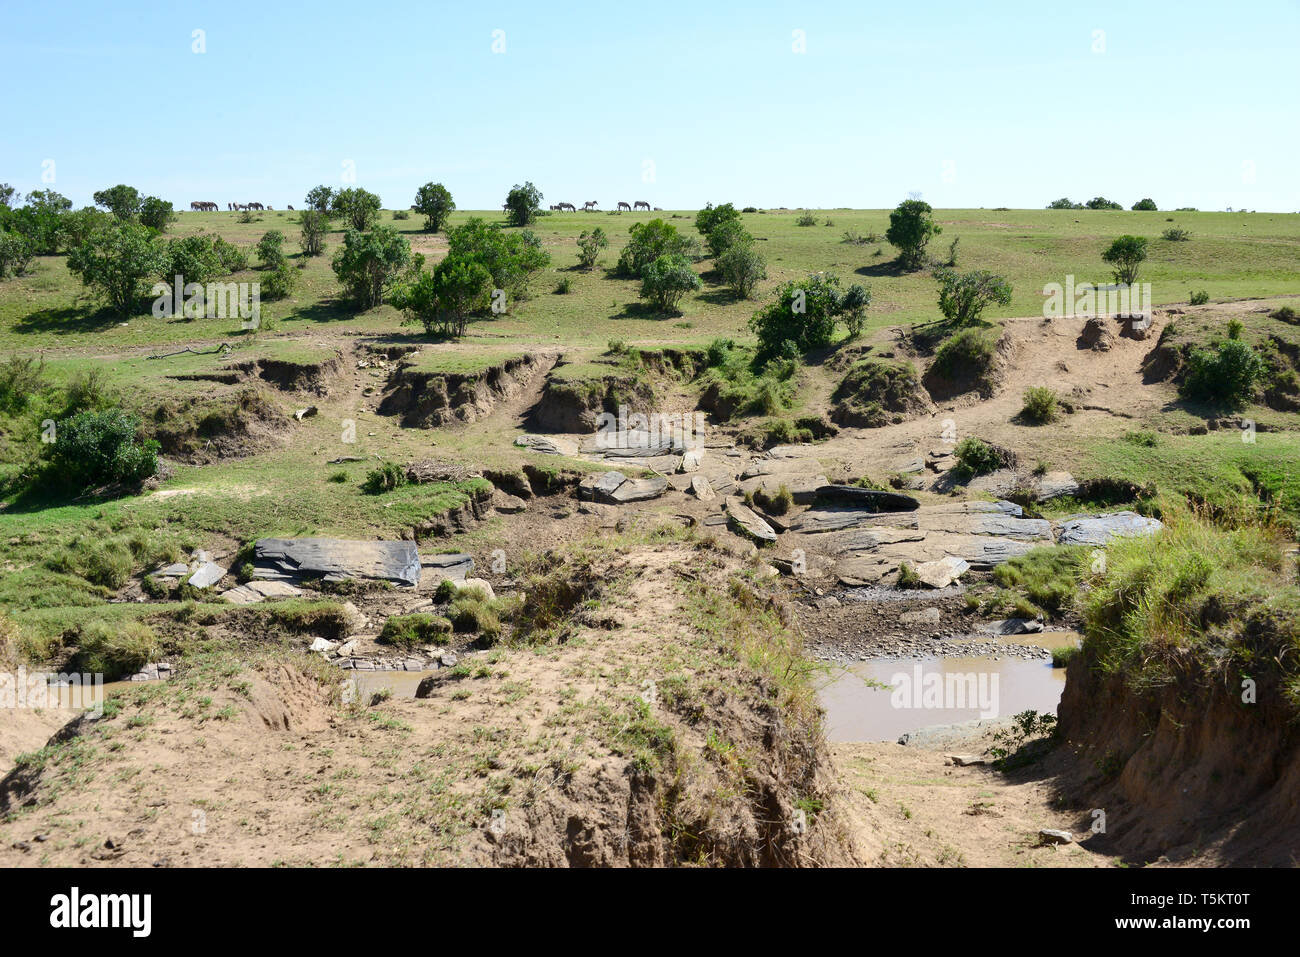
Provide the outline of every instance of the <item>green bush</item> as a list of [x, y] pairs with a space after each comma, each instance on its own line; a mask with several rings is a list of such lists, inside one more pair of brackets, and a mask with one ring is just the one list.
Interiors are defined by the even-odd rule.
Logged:
[[1181, 242], [1190, 241], [1191, 235], [1189, 231], [1183, 228], [1177, 227], [1171, 227], [1166, 229], [1162, 233], [1162, 238], [1167, 241], [1176, 242]]
[[0, 229], [0, 280], [15, 276], [24, 275], [35, 253], [34, 245], [24, 236], [16, 232]]
[[911, 199], [901, 202], [890, 215], [890, 224], [886, 232], [886, 240], [899, 249], [899, 263], [902, 268], [912, 270], [921, 268], [925, 263], [925, 250], [931, 238], [942, 232], [942, 228], [935, 223], [931, 215], [933, 211], [929, 204], [917, 199]]
[[1137, 280], [1140, 264], [1148, 258], [1148, 242], [1146, 238], [1129, 235], [1117, 237], [1102, 254], [1102, 260], [1114, 266], [1113, 273], [1116, 282], [1126, 284], [1134, 284]]
[[811, 212], [805, 212], [795, 219], [795, 226], [806, 227], [815, 226], [817, 223], [817, 217]]
[[345, 235], [344, 246], [336, 254], [332, 263], [332, 268], [339, 280], [363, 309], [371, 309], [383, 303], [385, 294], [399, 273], [410, 261], [411, 253], [409, 242], [392, 227], [380, 225], [368, 233], [349, 228]]
[[424, 230], [430, 232], [438, 232], [444, 228], [451, 212], [455, 211], [456, 205], [451, 194], [443, 185], [429, 182], [419, 188], [413, 208], [425, 216]]
[[1055, 392], [1047, 387], [1028, 387], [1023, 394], [1024, 403], [1021, 413], [1022, 418], [1029, 422], [1037, 424], [1044, 424], [1053, 421], [1057, 415], [1058, 398]]
[[286, 260], [282, 259], [274, 269], [260, 278], [259, 300], [275, 301], [286, 298], [294, 292], [298, 282], [298, 271]]
[[12, 413], [19, 412], [26, 408], [31, 399], [44, 387], [44, 358], [22, 357], [13, 355], [0, 366], [0, 409]]
[[483, 638], [494, 639], [500, 634], [501, 626], [499, 615], [495, 603], [491, 600], [486, 598], [481, 590], [469, 589], [461, 589], [451, 605], [448, 616], [456, 632], [467, 633], [477, 633]]
[[101, 296], [115, 312], [125, 317], [137, 311], [152, 279], [160, 274], [166, 262], [166, 251], [150, 229], [130, 222], [122, 222], [98, 232], [68, 254], [67, 263], [69, 271], [78, 276], [83, 284]]
[[766, 277], [765, 260], [757, 251], [752, 240], [748, 238], [731, 243], [717, 258], [717, 267], [727, 285], [736, 296], [747, 299], [752, 297], [758, 282]]
[[1291, 306], [1283, 306], [1269, 314], [1271, 318], [1294, 325], [1300, 324], [1300, 316]]
[[385, 462], [375, 469], [369, 471], [362, 485], [363, 491], [369, 494], [380, 494], [406, 485], [408, 481], [405, 469], [399, 464], [392, 462]]
[[46, 447], [50, 471], [55, 479], [73, 488], [95, 487], [111, 483], [124, 483], [142, 480], [156, 472], [159, 445], [155, 440], [138, 441], [137, 434], [139, 420], [133, 415], [117, 409], [82, 411], [58, 422], [55, 428], [55, 441]]
[[256, 246], [256, 253], [264, 268], [273, 270], [277, 269], [286, 262], [283, 250], [285, 235], [279, 230], [268, 230], [261, 238]]
[[299, 212], [300, 236], [300, 245], [304, 254], [308, 256], [319, 256], [324, 252], [325, 238], [329, 231], [329, 218], [326, 213], [313, 209], [309, 209]]
[[691, 266], [689, 260], [683, 255], [663, 255], [645, 266], [641, 271], [642, 281], [640, 296], [649, 299], [665, 312], [675, 311], [680, 301], [686, 294], [699, 288], [702, 282]]
[[1233, 407], [1239, 407], [1248, 403], [1253, 399], [1255, 387], [1263, 371], [1263, 360], [1249, 344], [1239, 339], [1229, 339], [1216, 346], [1194, 350], [1188, 360], [1186, 377], [1181, 388], [1184, 397], [1196, 400], [1218, 402]]
[[631, 278], [640, 278], [644, 269], [663, 256], [681, 256], [693, 260], [699, 253], [699, 243], [692, 238], [681, 235], [675, 225], [658, 218], [644, 223], [636, 223], [632, 225], [628, 242], [621, 253], [616, 268], [617, 274]]
[[1080, 578], [1087, 569], [1087, 559], [1091, 551], [1083, 546], [1054, 546], [1034, 549], [1023, 555], [1014, 558], [994, 568], [993, 579], [998, 585], [1017, 592], [1049, 617], [1059, 617], [1071, 609], [1078, 590]]
[[843, 310], [839, 279], [832, 274], [818, 273], [799, 281], [791, 280], [777, 289], [775, 300], [753, 315], [749, 323], [759, 340], [758, 358], [762, 361], [772, 357], [793, 358], [815, 348], [822, 348], [831, 344], [837, 319]]
[[956, 469], [965, 476], [975, 476], [989, 473], [1002, 466], [1002, 459], [994, 448], [976, 437], [969, 437], [957, 443], [953, 453], [957, 462]]
[[590, 269], [594, 267], [600, 252], [609, 245], [609, 240], [603, 229], [598, 226], [589, 231], [584, 230], [578, 239], [579, 257], [579, 263], [583, 268]]
[[1194, 291], [1189, 294], [1189, 304], [1194, 306], [1203, 305], [1209, 302], [1209, 295], [1207, 291]]
[[992, 304], [1007, 305], [1011, 302], [1012, 287], [1004, 277], [996, 275], [986, 270], [978, 270], [963, 274], [947, 268], [941, 268], [935, 271], [935, 277], [939, 284], [939, 307], [946, 319], [956, 326], [968, 325], [977, 322], [984, 309]]
[[779, 516], [787, 514], [794, 504], [793, 496], [790, 490], [785, 484], [781, 484], [776, 492], [770, 494], [761, 487], [755, 490], [753, 497], [755, 503], [764, 511], [771, 515]]

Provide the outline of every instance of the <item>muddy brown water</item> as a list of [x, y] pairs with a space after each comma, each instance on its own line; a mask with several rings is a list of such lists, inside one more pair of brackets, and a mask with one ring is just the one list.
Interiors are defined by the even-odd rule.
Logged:
[[[1065, 668], [1053, 668], [1050, 659], [1029, 660], [980, 656], [914, 659], [877, 658], [833, 668], [819, 688], [819, 700], [826, 713], [826, 736], [833, 743], [897, 740], [901, 735], [931, 726], [954, 724], [980, 719], [1007, 718], [1026, 710], [1055, 713], [1065, 686]], [[1077, 645], [1080, 636], [1073, 632], [1047, 632], [1002, 639], [1008, 643], [1029, 644], [1047, 648]]]

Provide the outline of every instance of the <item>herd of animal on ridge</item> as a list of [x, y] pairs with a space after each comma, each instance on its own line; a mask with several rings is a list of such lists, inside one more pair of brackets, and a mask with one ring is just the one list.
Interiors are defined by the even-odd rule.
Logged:
[[[227, 203], [227, 211], [246, 211], [259, 210], [273, 211], [273, 207], [256, 202], [244, 203]], [[637, 201], [631, 204], [620, 200], [617, 204], [617, 211], [653, 210], [647, 201]], [[195, 201], [190, 204], [191, 211], [213, 212], [219, 210], [219, 204], [208, 201]], [[548, 206], [551, 211], [578, 211], [574, 204], [564, 202]], [[583, 211], [599, 210], [599, 201], [586, 201], [582, 207]], [[292, 212], [295, 208], [290, 204], [287, 209]], [[661, 207], [653, 207], [654, 211], [662, 211]], [[508, 204], [503, 204], [502, 209], [509, 209]]]

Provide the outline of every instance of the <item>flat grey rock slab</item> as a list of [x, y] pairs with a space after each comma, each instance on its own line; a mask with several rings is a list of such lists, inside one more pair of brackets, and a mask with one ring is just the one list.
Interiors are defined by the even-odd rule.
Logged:
[[1068, 520], [1062, 523], [1057, 541], [1063, 545], [1081, 545], [1104, 546], [1114, 537], [1128, 537], [1152, 535], [1164, 527], [1158, 519], [1143, 517], [1130, 510], [1113, 513]]
[[188, 584], [197, 588], [208, 588], [220, 581], [227, 574], [227, 569], [211, 561], [203, 561], [194, 573], [188, 580]]
[[876, 512], [897, 512], [912, 511], [920, 508], [920, 502], [914, 497], [893, 492], [847, 485], [829, 484], [817, 488], [815, 494], [817, 503], [828, 502], [846, 503]]
[[1079, 490], [1079, 484], [1069, 472], [1063, 471], [1051, 471], [1038, 478], [1035, 483], [1036, 497], [1040, 502], [1067, 495], [1072, 495]]
[[587, 488], [591, 497], [607, 500], [619, 487], [627, 481], [627, 477], [623, 473], [616, 471], [609, 471], [593, 479], [586, 480], [582, 483], [582, 487]]
[[[900, 513], [883, 513], [870, 510], [847, 508], [814, 508], [805, 512], [791, 523], [790, 530], [810, 534], [847, 530], [876, 525], [898, 526], [900, 522]], [[908, 525], [915, 525], [915, 519], [908, 513]]]
[[1044, 519], [1024, 519], [1001, 514], [986, 514], [969, 515], [918, 515], [919, 527], [927, 531], [938, 531], [972, 535], [1003, 537], [1031, 541], [1050, 542], [1054, 540], [1051, 523]]
[[1056, 829], [1041, 829], [1039, 835], [1041, 843], [1046, 844], [1068, 844], [1073, 843], [1074, 839], [1072, 833], [1068, 831]]
[[667, 479], [661, 475], [644, 479], [627, 479], [616, 487], [613, 491], [606, 494], [607, 499], [616, 504], [626, 504], [632, 502], [644, 501], [656, 498], [664, 494], [668, 487]]
[[363, 541], [321, 538], [261, 539], [254, 544], [253, 578], [294, 581], [317, 578], [329, 581], [340, 581], [357, 579], [386, 580], [409, 586], [418, 585], [421, 575], [421, 561], [414, 541]]
[[970, 564], [963, 559], [951, 556], [935, 561], [922, 563], [916, 566], [914, 570], [922, 582], [930, 588], [944, 588], [953, 582], [970, 568]]
[[768, 523], [740, 501], [728, 503], [727, 509], [728, 523], [742, 533], [760, 542], [773, 542], [777, 541], [777, 535]]
[[183, 562], [177, 562], [162, 567], [151, 573], [156, 577], [164, 577], [177, 578], [184, 577], [191, 573], [189, 565]]
[[1034, 619], [1012, 618], [992, 621], [979, 626], [978, 630], [984, 633], [998, 635], [1011, 635], [1037, 633], [1041, 633], [1044, 629], [1043, 623]]
[[297, 597], [304, 594], [302, 590], [284, 581], [272, 580], [254, 580], [221, 593], [224, 600], [240, 605], [246, 605], [258, 603], [269, 598], [284, 598]]
[[533, 434], [525, 434], [516, 438], [515, 445], [545, 454], [576, 456], [579, 448], [577, 441], [556, 436], [545, 436]]
[[425, 555], [420, 557], [421, 569], [432, 579], [438, 580], [449, 579], [455, 582], [463, 581], [475, 567], [474, 559], [470, 555], [462, 553]]

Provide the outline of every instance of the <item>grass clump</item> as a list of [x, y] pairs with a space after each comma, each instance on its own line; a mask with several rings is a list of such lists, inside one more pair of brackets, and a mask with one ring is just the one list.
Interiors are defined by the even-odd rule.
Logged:
[[1034, 614], [1021, 617], [1036, 617], [1039, 612], [1048, 617], [1059, 617], [1071, 610], [1090, 551], [1082, 546], [1038, 547], [997, 566], [993, 573], [993, 579], [998, 585], [1022, 595], [1030, 604]]
[[151, 628], [142, 622], [131, 620], [111, 623], [98, 618], [82, 625], [73, 633], [65, 637], [75, 648], [70, 664], [76, 670], [104, 676], [105, 680], [112, 680], [137, 672], [147, 663], [157, 660], [161, 651], [157, 637]]
[[787, 514], [794, 504], [793, 495], [787, 486], [783, 482], [776, 491], [770, 493], [761, 487], [754, 491], [753, 500], [761, 509], [771, 515], [781, 516]]
[[410, 615], [393, 615], [386, 620], [378, 638], [380, 642], [408, 650], [427, 645], [444, 645], [449, 642], [453, 626], [452, 622], [443, 617], [429, 614], [412, 614]]
[[1300, 647], [1300, 591], [1283, 554], [1284, 537], [1276, 527], [1243, 522], [1237, 518], [1211, 520], [1209, 510], [1195, 511], [1181, 505], [1162, 507], [1163, 530], [1154, 538], [1115, 539], [1108, 547], [1104, 570], [1091, 576], [1084, 604], [1085, 651], [1105, 673], [1123, 674], [1136, 689], [1171, 682], [1178, 666], [1195, 660], [1209, 670], [1235, 664], [1242, 672], [1262, 681], [1269, 674], [1282, 680], [1293, 704], [1300, 703], [1300, 683], [1295, 664]]
[[406, 485], [408, 481], [405, 469], [399, 464], [392, 462], [385, 462], [375, 469], [369, 471], [362, 485], [363, 491], [368, 494], [381, 494]]

